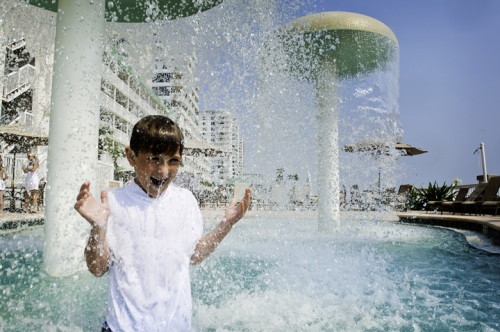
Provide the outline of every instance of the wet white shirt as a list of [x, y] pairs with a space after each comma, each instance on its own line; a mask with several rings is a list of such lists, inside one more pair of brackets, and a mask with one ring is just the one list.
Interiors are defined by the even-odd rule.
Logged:
[[125, 331], [189, 331], [191, 327], [192, 304], [189, 272], [190, 258], [194, 252], [195, 247], [202, 235], [203, 227], [201, 214], [194, 196], [189, 191], [170, 184], [167, 190], [158, 198], [151, 198], [133, 181], [130, 185], [109, 192], [109, 200], [111, 212], [107, 232], [107, 239], [111, 256], [109, 271], [109, 290], [107, 323], [114, 332]]

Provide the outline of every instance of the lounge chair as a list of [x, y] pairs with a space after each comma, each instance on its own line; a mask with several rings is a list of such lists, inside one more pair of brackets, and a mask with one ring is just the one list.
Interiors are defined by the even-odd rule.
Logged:
[[463, 202], [461, 207], [462, 209], [462, 214], [469, 212], [471, 215], [473, 210], [476, 215], [477, 215], [483, 203], [487, 201], [490, 202], [495, 200], [497, 196], [497, 193], [500, 187], [500, 176], [496, 176], [490, 178], [488, 183], [484, 190], [484, 192], [482, 196], [474, 201]]
[[441, 203], [441, 207], [442, 209], [446, 209], [451, 212], [452, 210], [454, 215], [457, 211], [461, 211], [462, 204], [466, 202], [473, 202], [481, 195], [488, 184], [486, 183], [480, 183], [467, 198], [465, 201], [446, 201]]
[[492, 216], [497, 216], [499, 207], [500, 205], [500, 201], [496, 200], [498, 201], [486, 201], [482, 203], [480, 211], [480, 214], [484, 215], [486, 214], [484, 210], [491, 209], [492, 209]]
[[399, 196], [402, 195], [408, 195], [413, 187], [413, 185], [411, 184], [400, 185], [397, 195]]
[[448, 210], [453, 208], [453, 205], [448, 204], [443, 207], [442, 203], [446, 202], [450, 203], [457, 202], [462, 202], [466, 200], [466, 197], [469, 190], [469, 188], [465, 187], [462, 188], [460, 188], [456, 195], [454, 200], [452, 201], [441, 200], [439, 201], [431, 201], [427, 202], [426, 208], [427, 212], [432, 211], [436, 211], [434, 210], [439, 209], [441, 211], [441, 215], [443, 214], [443, 210]]
[[413, 188], [413, 184], [403, 184], [405, 185], [400, 185], [400, 186], [396, 195], [395, 199], [396, 207], [399, 209], [403, 209], [404, 205], [408, 203], [409, 196]]
[[[488, 194], [488, 196], [486, 190], [485, 191], [484, 198], [482, 203], [480, 207], [480, 214], [486, 215], [484, 210], [492, 209], [492, 215], [495, 216], [498, 214], [498, 209], [500, 205], [500, 201], [498, 199], [498, 192], [500, 185], [500, 184], [496, 187], [496, 192], [495, 189], [495, 185], [492, 185], [491, 190]], [[500, 183], [500, 175], [495, 177], [492, 177], [489, 181], [489, 183], [493, 182], [494, 183]]]

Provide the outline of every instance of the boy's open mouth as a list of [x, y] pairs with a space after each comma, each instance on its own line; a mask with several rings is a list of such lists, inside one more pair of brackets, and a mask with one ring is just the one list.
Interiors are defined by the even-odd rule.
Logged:
[[162, 179], [160, 180], [153, 177], [150, 177], [151, 181], [155, 186], [160, 187], [164, 185], [167, 181], [168, 178]]

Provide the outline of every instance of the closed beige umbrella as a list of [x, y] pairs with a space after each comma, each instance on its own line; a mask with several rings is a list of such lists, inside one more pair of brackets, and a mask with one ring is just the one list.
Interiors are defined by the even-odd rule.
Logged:
[[397, 143], [395, 147], [395, 149], [400, 150], [402, 156], [411, 156], [427, 153], [428, 151], [403, 143]]
[[[389, 155], [389, 146], [382, 142], [368, 141], [357, 143], [358, 144], [348, 145], [344, 146], [343, 150], [346, 152], [370, 152], [377, 155]], [[395, 146], [395, 149], [400, 151], [401, 156], [413, 156], [429, 152], [420, 148], [415, 147], [405, 143], [398, 142]]]

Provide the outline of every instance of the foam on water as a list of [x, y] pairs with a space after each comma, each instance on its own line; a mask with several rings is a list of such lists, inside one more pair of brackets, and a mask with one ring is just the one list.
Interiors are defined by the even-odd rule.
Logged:
[[193, 292], [195, 300], [195, 322], [200, 330], [235, 331], [292, 331], [307, 330], [313, 331], [344, 330], [428, 330], [499, 329], [494, 320], [499, 294], [492, 285], [500, 282], [494, 271], [499, 265], [497, 259], [471, 249], [459, 234], [445, 230], [381, 223], [363, 222], [334, 234], [321, 234], [315, 231], [315, 223], [311, 221], [254, 220], [245, 222], [222, 246], [216, 254], [193, 274]]
[[[335, 233], [322, 233], [317, 231], [317, 222], [312, 219], [295, 219], [292, 215], [278, 219], [250, 219], [241, 221], [209, 259], [192, 270], [192, 284], [195, 331], [291, 331], [386, 330], [431, 331], [454, 330], [499, 331], [500, 287], [500, 261], [498, 257], [470, 247], [462, 234], [445, 229], [404, 225], [388, 222], [351, 219]], [[81, 272], [66, 278], [50, 277], [40, 270], [43, 232], [40, 228], [2, 237], [0, 252], [0, 299], [2, 306], [0, 313], [0, 331], [40, 330], [45, 331], [96, 331], [105, 318], [107, 307], [107, 277], [95, 278], [87, 272]]]

